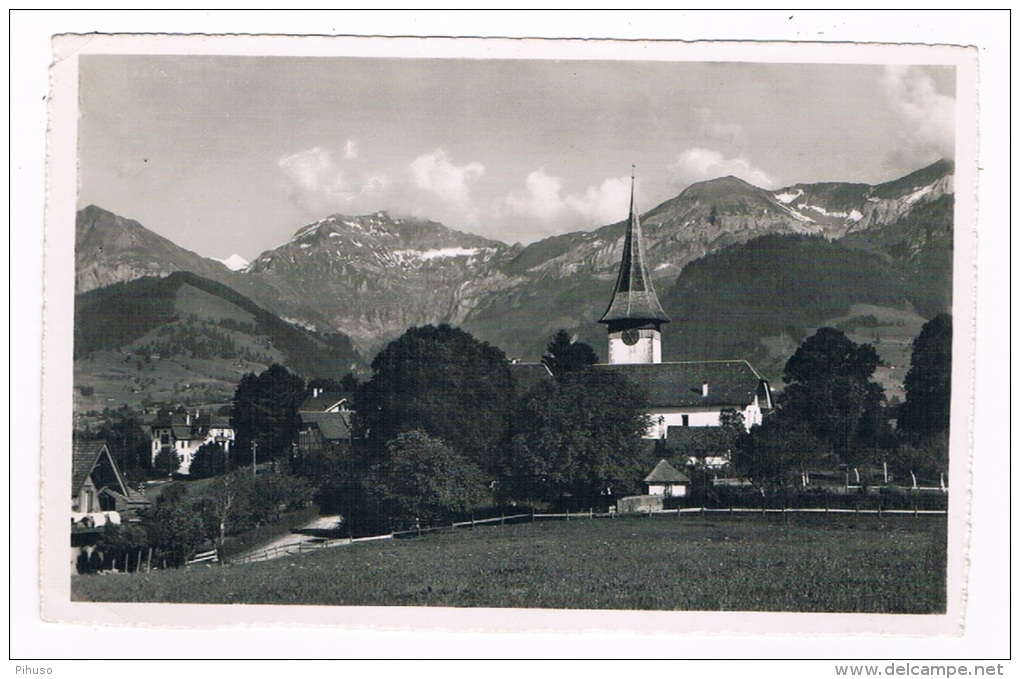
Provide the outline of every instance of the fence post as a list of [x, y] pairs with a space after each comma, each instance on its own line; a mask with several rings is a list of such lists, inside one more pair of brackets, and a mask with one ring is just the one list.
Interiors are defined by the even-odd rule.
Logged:
[[533, 508], [532, 507], [531, 514], [531, 522], [534, 523], [535, 519], [535, 512]]
[[505, 519], [504, 513], [502, 512], [501, 511], [500, 524], [500, 525], [504, 525]]

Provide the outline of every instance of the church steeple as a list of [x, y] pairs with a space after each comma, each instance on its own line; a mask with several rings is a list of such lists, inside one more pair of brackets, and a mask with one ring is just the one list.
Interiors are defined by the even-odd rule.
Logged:
[[657, 363], [661, 361], [661, 347], [660, 328], [661, 324], [670, 322], [657, 298], [650, 275], [645, 264], [640, 222], [635, 205], [633, 166], [630, 208], [621, 263], [616, 284], [610, 304], [599, 322], [607, 325], [609, 336], [609, 360], [610, 364], [625, 363]]

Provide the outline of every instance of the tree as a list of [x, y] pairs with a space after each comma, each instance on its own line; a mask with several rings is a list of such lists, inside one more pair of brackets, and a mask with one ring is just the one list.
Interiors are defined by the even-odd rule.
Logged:
[[915, 443], [927, 438], [947, 434], [949, 430], [950, 416], [952, 355], [952, 318], [947, 314], [939, 314], [923, 326], [912, 347], [911, 365], [904, 379], [906, 399], [899, 409], [897, 428]]
[[172, 448], [167, 447], [160, 450], [153, 463], [153, 470], [160, 476], [167, 477], [171, 476], [179, 470], [181, 460], [176, 451]]
[[236, 432], [236, 446], [239, 451], [251, 451], [253, 443], [258, 443], [258, 458], [286, 459], [290, 457], [292, 445], [300, 428], [298, 409], [304, 397], [305, 389], [304, 380], [281, 365], [274, 364], [259, 375], [250, 372], [242, 378], [235, 392], [231, 422]]
[[153, 547], [157, 558], [163, 560], [172, 567], [181, 567], [194, 554], [205, 538], [205, 533], [200, 516], [186, 503], [187, 489], [181, 484], [174, 484], [166, 488], [157, 498], [153, 505], [140, 512], [141, 524], [146, 533], [148, 543]]
[[227, 532], [235, 532], [249, 521], [250, 514], [249, 499], [251, 495], [252, 478], [245, 472], [241, 470], [220, 476], [213, 481], [209, 495], [201, 509], [207, 538], [217, 540], [218, 545], [222, 548]]
[[787, 418], [770, 418], [761, 425], [753, 428], [738, 439], [732, 462], [738, 473], [762, 491], [768, 488], [773, 490], [787, 486], [793, 473], [803, 473], [812, 465], [824, 459], [824, 444], [815, 437], [805, 423]]
[[373, 488], [371, 493], [376, 496], [392, 521], [399, 525], [410, 526], [417, 520], [422, 525], [436, 525], [484, 504], [488, 498], [484, 476], [478, 466], [439, 440], [422, 431], [412, 431], [400, 434], [386, 445], [387, 459], [373, 470]]
[[546, 353], [542, 358], [542, 362], [554, 376], [558, 378], [569, 373], [581, 370], [598, 362], [598, 356], [590, 345], [574, 341], [565, 329], [560, 329], [547, 344]]
[[[107, 523], [97, 545], [97, 549], [103, 553], [103, 568], [121, 566], [126, 573], [133, 566], [137, 567], [139, 552], [148, 545], [145, 532], [138, 525], [126, 524], [116, 525]], [[134, 564], [129, 562], [133, 558]]]
[[227, 457], [223, 446], [217, 442], [208, 442], [199, 447], [195, 453], [189, 468], [189, 474], [195, 479], [207, 478], [224, 474], [227, 470]]
[[259, 475], [250, 482], [247, 500], [252, 519], [257, 522], [279, 521], [281, 509], [296, 509], [304, 506], [313, 499], [313, 489], [305, 479], [287, 474], [270, 474]]
[[516, 500], [560, 501], [569, 495], [580, 502], [597, 503], [610, 489], [617, 495], [637, 489], [643, 473], [647, 473], [653, 461], [641, 438], [651, 424], [647, 414], [647, 398], [624, 377], [608, 371], [590, 370], [566, 374], [560, 380], [540, 382], [522, 400], [515, 415], [512, 457], [508, 469], [510, 493]]
[[880, 361], [872, 345], [859, 345], [851, 341], [838, 329], [826, 327], [820, 329], [800, 346], [784, 367], [783, 380], [789, 384], [780, 400], [779, 419], [796, 421], [808, 428], [814, 436], [834, 451], [848, 464], [857, 464], [889, 442], [889, 425], [884, 413], [884, 390], [870, 378]]
[[148, 468], [150, 459], [149, 451], [151, 442], [146, 429], [139, 414], [125, 405], [119, 409], [111, 411], [95, 435], [95, 439], [105, 440], [111, 453], [122, 471], [127, 472]]
[[443, 441], [455, 451], [474, 461], [488, 474], [495, 474], [499, 468], [508, 436], [512, 386], [507, 359], [501, 350], [479, 341], [464, 331], [445, 325], [412, 328], [381, 351], [372, 362], [373, 376], [363, 387], [358, 396], [358, 436], [367, 436], [374, 456], [384, 455], [386, 443], [403, 433], [418, 430]]

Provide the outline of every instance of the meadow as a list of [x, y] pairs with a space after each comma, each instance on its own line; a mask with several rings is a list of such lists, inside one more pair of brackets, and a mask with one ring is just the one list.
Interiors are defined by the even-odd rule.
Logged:
[[946, 611], [946, 522], [944, 516], [788, 515], [784, 517], [665, 516], [526, 523], [446, 531], [412, 538], [359, 543], [266, 562], [130, 574], [72, 576], [72, 598], [77, 601], [475, 607], [577, 609], [832, 612], [928, 614]]

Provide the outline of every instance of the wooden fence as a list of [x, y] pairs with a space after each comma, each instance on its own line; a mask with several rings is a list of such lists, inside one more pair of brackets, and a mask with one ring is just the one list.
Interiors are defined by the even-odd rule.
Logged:
[[204, 563], [219, 563], [218, 551], [215, 549], [198, 553], [191, 559], [186, 562], [187, 566]]

